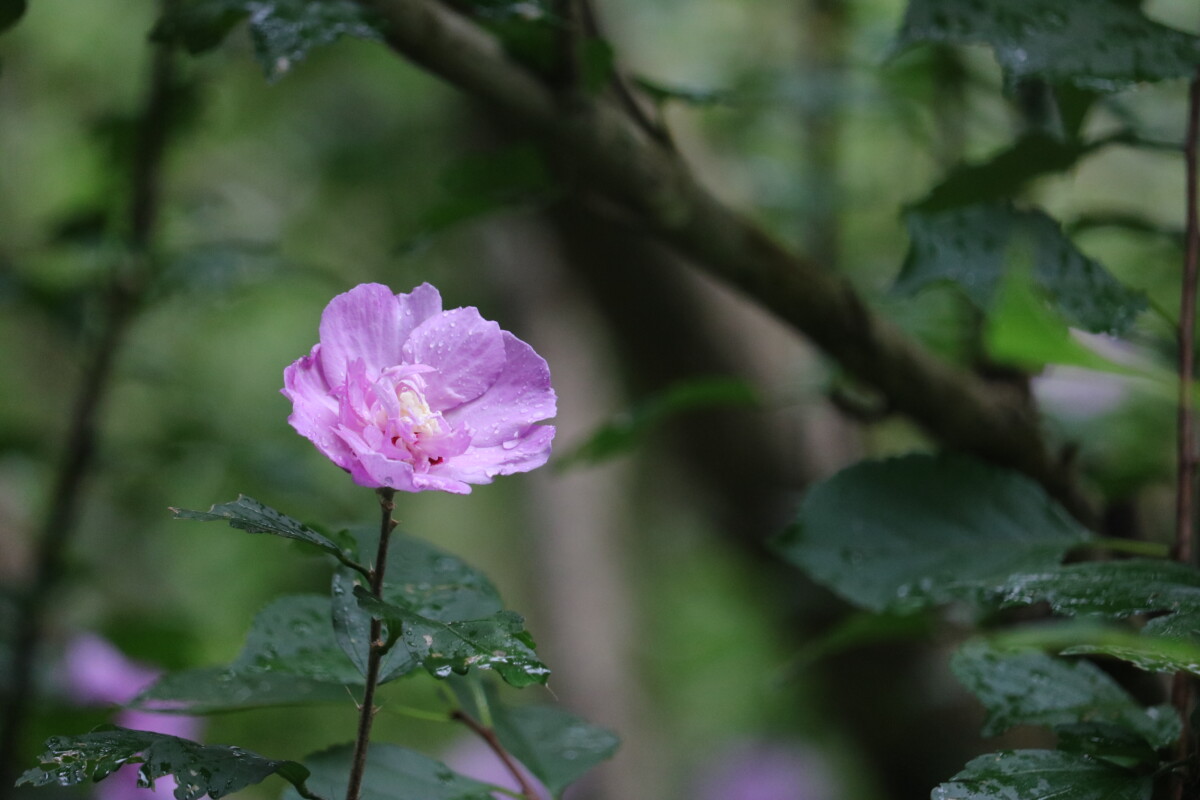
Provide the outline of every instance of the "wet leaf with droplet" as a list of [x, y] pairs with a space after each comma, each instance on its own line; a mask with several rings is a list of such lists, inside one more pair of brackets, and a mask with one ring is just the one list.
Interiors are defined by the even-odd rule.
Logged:
[[492, 669], [509, 684], [520, 688], [534, 684], [545, 684], [550, 671], [537, 657], [532, 638], [524, 629], [524, 619], [516, 612], [501, 610], [487, 617], [445, 621], [430, 618], [422, 615], [409, 606], [378, 600], [361, 587], [356, 587], [355, 593], [361, 607], [370, 614], [386, 621], [389, 626], [400, 626], [401, 636], [396, 646], [405, 648], [415, 662], [437, 677], [444, 678], [454, 673], [464, 674], [472, 667], [479, 669]]
[[1047, 750], [1020, 750], [986, 754], [974, 759], [949, 781], [933, 789], [931, 800], [1088, 800], [1150, 800], [1153, 784], [1152, 777], [1117, 766], [1107, 761], [1082, 754]]
[[961, 44], [986, 44], [994, 49], [996, 57], [1010, 79], [1035, 78], [1106, 91], [1119, 89], [1137, 82], [1177, 78], [1191, 75], [1200, 59], [1200, 39], [1153, 21], [1144, 15], [1135, 3], [1112, 0], [910, 0], [897, 40], [899, 49], [920, 42], [941, 42]]
[[1017, 725], [1039, 725], [1055, 728], [1074, 725], [1104, 723], [1118, 726], [1139, 736], [1153, 749], [1164, 748], [1178, 739], [1182, 729], [1179, 717], [1170, 706], [1142, 707], [1114, 680], [1092, 663], [1081, 659], [1068, 660], [1036, 650], [1008, 651], [977, 641], [968, 643], [957, 652], [951, 662], [953, 672], [965, 686], [981, 700], [988, 713], [983, 732], [985, 736], [997, 735]]
[[176, 508], [171, 509], [176, 519], [204, 521], [225, 521], [232, 527], [256, 534], [268, 534], [290, 539], [311, 545], [345, 563], [348, 559], [348, 553], [334, 541], [300, 522], [248, 496], [240, 495], [234, 502], [213, 505], [207, 512]]
[[958, 286], [972, 303], [985, 313], [992, 309], [1001, 283], [1017, 256], [1026, 257], [1031, 265], [1031, 282], [1067, 323], [1091, 332], [1119, 334], [1127, 330], [1147, 304], [1145, 296], [1122, 285], [1102, 265], [1082, 254], [1062, 231], [1058, 223], [1041, 211], [1022, 211], [1003, 203], [986, 203], [934, 211], [921, 209], [911, 211], [906, 217], [911, 245], [894, 290], [909, 295], [932, 283], [946, 281]]
[[174, 736], [102, 725], [88, 734], [54, 737], [46, 742], [47, 751], [41, 756], [41, 765], [25, 772], [17, 784], [70, 786], [102, 779], [126, 763], [141, 763], [139, 782], [151, 787], [157, 778], [174, 774], [177, 784], [174, 794], [176, 800], [195, 800], [206, 795], [216, 800], [276, 774], [297, 786], [302, 786], [310, 772], [297, 762], [268, 759], [239, 747], [216, 745], [204, 745]]

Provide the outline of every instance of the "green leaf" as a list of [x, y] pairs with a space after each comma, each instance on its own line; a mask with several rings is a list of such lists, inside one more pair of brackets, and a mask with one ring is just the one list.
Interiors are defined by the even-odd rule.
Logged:
[[368, 13], [363, 4], [349, 0], [259, 0], [245, 4], [251, 11], [251, 34], [256, 56], [268, 79], [275, 80], [287, 73], [295, 64], [303, 60], [312, 49], [330, 44], [344, 36], [370, 40], [382, 40], [378, 24]]
[[590, 94], [595, 95], [600, 93], [612, 78], [615, 68], [615, 52], [611, 44], [605, 39], [593, 37], [588, 37], [582, 42], [580, 58], [583, 88]]
[[[455, 773], [443, 764], [414, 751], [390, 744], [373, 744], [369, 747], [367, 765], [363, 778], [360, 800], [493, 800], [491, 786]], [[309, 756], [303, 760], [311, 773], [308, 783], [311, 790], [324, 798], [340, 798], [345, 796], [353, 749], [351, 745], [342, 745]], [[285, 800], [300, 800], [298, 793], [289, 789], [285, 794]]]
[[1200, 58], [1200, 39], [1152, 21], [1135, 4], [1118, 0], [977, 0], [968, 3], [957, 0], [910, 0], [897, 40], [900, 49], [920, 41], [990, 45], [1010, 81], [1031, 77], [1105, 91], [1123, 88], [1133, 83], [1191, 76]]
[[1160, 560], [1131, 559], [1120, 561], [1078, 563], [1042, 571], [1016, 572], [1010, 578], [997, 586], [997, 595], [1003, 607], [1021, 606], [1045, 601], [1056, 613], [1067, 615], [1090, 614], [1118, 618], [1159, 611], [1195, 613], [1200, 610], [1200, 572], [1186, 565]]
[[212, 506], [207, 512], [170, 508], [176, 519], [207, 521], [224, 521], [233, 527], [252, 533], [270, 534], [302, 542], [311, 545], [332, 556], [348, 566], [365, 573], [365, 569], [351, 558], [351, 554], [327, 537], [300, 522], [281, 513], [245, 495], [239, 495], [236, 501]]
[[160, 21], [152, 34], [157, 40], [179, 43], [195, 54], [216, 47], [240, 21], [248, 18], [255, 54], [269, 80], [277, 79], [306, 57], [312, 49], [329, 44], [344, 36], [375, 40], [381, 39], [377, 21], [358, 3], [351, 0], [190, 0], [171, 9]]
[[557, 467], [563, 469], [581, 462], [596, 463], [612, 458], [635, 448], [654, 430], [671, 418], [694, 410], [725, 407], [735, 408], [759, 405], [758, 396], [752, 387], [742, 379], [720, 376], [693, 379], [677, 383], [647, 398], [632, 408], [629, 412], [602, 425], [584, 442], [558, 460]]
[[131, 707], [162, 712], [172, 712], [199, 715], [272, 707], [324, 703], [347, 703], [350, 699], [346, 685], [324, 682], [286, 673], [236, 669], [231, 667], [211, 667], [169, 673], [160, 678], [130, 703]]
[[980, 586], [996, 586], [1012, 573], [1051, 569], [1067, 551], [1088, 541], [1092, 536], [1029, 478], [958, 455], [915, 455], [885, 461], [860, 463], [809, 489], [795, 523], [775, 543], [785, 558], [851, 602], [875, 611], [911, 608], [950, 600]]
[[1124, 766], [1130, 766], [1153, 763], [1157, 755], [1143, 737], [1124, 727], [1106, 723], [1080, 723], [1056, 727], [1057, 749], [1068, 752], [1100, 757], [1110, 760], [1116, 760]]
[[361, 607], [374, 616], [384, 619], [391, 626], [400, 626], [402, 643], [414, 660], [436, 677], [445, 678], [453, 672], [464, 674], [473, 666], [479, 669], [493, 669], [508, 683], [519, 688], [546, 681], [550, 671], [537, 657], [532, 639], [524, 629], [524, 619], [513, 611], [500, 611], [488, 617], [444, 622], [426, 617], [405, 606], [379, 600], [360, 586], [355, 588], [355, 594]]
[[[347, 569], [340, 569], [334, 574], [332, 590], [332, 618], [335, 637], [342, 651], [353, 663], [364, 677], [367, 673], [370, 638], [371, 616], [360, 607], [355, 594], [355, 588], [365, 586], [362, 577]], [[420, 665], [405, 648], [394, 647], [383, 656], [380, 666], [380, 682], [384, 683], [412, 672]]]
[[342, 651], [334, 635], [329, 598], [318, 595], [295, 595], [276, 599], [256, 615], [243, 648], [237, 659], [227, 667], [192, 670], [166, 675], [132, 701], [138, 707], [198, 714], [259, 707], [317, 702], [345, 702], [348, 698], [346, 687], [363, 685], [362, 677]]
[[557, 797], [568, 786], [597, 764], [612, 757], [620, 743], [618, 737], [607, 729], [590, 723], [570, 713], [554, 707], [534, 705], [513, 708], [493, 706], [495, 732], [506, 749], [525, 766]]
[[1103, 655], [1126, 661], [1145, 671], [1171, 673], [1184, 671], [1200, 676], [1200, 639], [1195, 634], [1195, 626], [1200, 620], [1200, 614], [1172, 614], [1150, 620], [1139, 633], [1123, 627], [1100, 623], [1088, 618], [1017, 628], [993, 635], [990, 639], [997, 647], [1005, 649], [1036, 647], [1055, 650], [1064, 655]]
[[949, 782], [941, 784], [932, 791], [931, 800], [1149, 800], [1152, 789], [1152, 779], [1097, 758], [1075, 753], [1041, 750], [1020, 750], [987, 754], [974, 759]]
[[1125, 287], [1095, 261], [1084, 256], [1063, 233], [1059, 225], [1042, 211], [1019, 211], [1006, 204], [981, 204], [938, 211], [913, 210], [905, 216], [911, 243], [903, 268], [894, 288], [900, 293], [913, 293], [930, 284], [944, 280], [956, 284], [979, 309], [987, 312], [992, 306], [1000, 283], [1015, 255], [1027, 253], [1031, 261], [1033, 282], [1068, 323], [1092, 332], [1119, 334], [1127, 330], [1147, 304], [1144, 296]]
[[156, 779], [169, 774], [175, 776], [177, 783], [174, 795], [177, 800], [195, 800], [206, 795], [214, 800], [238, 791], [275, 773], [301, 788], [309, 774], [308, 770], [297, 762], [268, 759], [237, 747], [213, 745], [207, 746], [169, 735], [124, 729], [112, 726], [102, 726], [92, 732], [76, 736], [53, 737], [46, 742], [47, 751], [41, 757], [41, 765], [25, 772], [17, 783], [38, 786], [53, 784], [64, 786], [101, 780], [126, 763], [141, 763], [138, 785], [152, 787]]
[[15, 25], [24, 14], [27, 8], [26, 0], [0, 0], [0, 33]]
[[236, 0], [185, 0], [172, 4], [151, 32], [151, 38], [155, 41], [180, 45], [193, 54], [199, 54], [217, 47], [236, 26], [250, 14], [247, 3]]
[[1034, 132], [1024, 136], [1009, 147], [983, 162], [957, 166], [921, 200], [912, 206], [913, 210], [931, 213], [956, 207], [1003, 200], [1015, 195], [1032, 180], [1045, 175], [1063, 172], [1073, 167], [1086, 155], [1095, 150], [1099, 143], [1086, 143], [1076, 140], [1064, 141], [1042, 132]]
[[1090, 723], [1105, 723], [1122, 727], [1135, 733], [1156, 749], [1166, 747], [1178, 739], [1182, 729], [1178, 716], [1170, 706], [1143, 708], [1109, 676], [1093, 664], [1084, 660], [1068, 661], [1036, 650], [1004, 651], [983, 642], [971, 642], [960, 649], [951, 661], [951, 669], [961, 682], [981, 700], [988, 713], [983, 732], [987, 737], [997, 735], [1017, 725], [1038, 725], [1052, 727]]

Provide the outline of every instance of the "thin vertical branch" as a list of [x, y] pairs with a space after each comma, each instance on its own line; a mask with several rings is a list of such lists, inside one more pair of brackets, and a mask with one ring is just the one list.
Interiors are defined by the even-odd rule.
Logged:
[[99, 417], [112, 384], [114, 365], [125, 336], [144, 299], [154, 269], [149, 251], [157, 217], [162, 162], [168, 136], [175, 73], [173, 55], [164, 45], [155, 50], [147, 91], [138, 125], [135, 154], [130, 176], [131, 192], [127, 234], [128, 252], [126, 261], [113, 266], [104, 306], [104, 321], [86, 359], [84, 376], [75, 396], [59, 462], [36, 543], [32, 575], [20, 599], [10, 662], [5, 666], [11, 684], [0, 725], [0, 799], [9, 796], [23, 751], [22, 742], [34, 699], [34, 674], [49, 599], [62, 574], [64, 557], [77, 529], [84, 488], [97, 451]]
[[[1178, 351], [1179, 355], [1179, 377], [1177, 453], [1176, 522], [1175, 559], [1186, 564], [1194, 563], [1195, 517], [1195, 485], [1196, 457], [1193, 384], [1194, 380], [1197, 278], [1200, 249], [1200, 229], [1197, 217], [1198, 150], [1200, 137], [1200, 68], [1190, 84], [1188, 126], [1185, 147], [1186, 177], [1186, 250], [1182, 285]], [[1173, 785], [1173, 798], [1181, 800], [1195, 775], [1195, 765], [1191, 763], [1195, 743], [1190, 731], [1191, 709], [1194, 697], [1194, 682], [1183, 672], [1175, 674], [1172, 689], [1172, 701], [1184, 723], [1177, 757], [1190, 765]]]
[[1179, 378], [1178, 415], [1176, 525], [1175, 559], [1190, 564], [1194, 558], [1195, 516], [1195, 473], [1196, 467], [1193, 384], [1194, 376], [1197, 275], [1200, 250], [1200, 231], [1197, 224], [1197, 140], [1200, 135], [1200, 72], [1190, 86], [1189, 119], [1185, 149], [1186, 171], [1186, 251], [1182, 286], [1179, 331]]
[[[365, 688], [360, 711], [359, 722], [345, 800], [358, 800], [365, 771], [371, 731], [375, 714], [374, 695], [378, 684], [380, 667], [386, 646], [383, 640], [382, 621], [373, 617], [370, 626], [369, 647]], [[380, 534], [375, 562], [371, 570], [370, 588], [373, 596], [381, 600], [390, 537], [397, 524], [393, 517], [394, 507], [394, 489], [382, 488], [378, 492], [381, 514]]]
[[482, 724], [460, 708], [451, 713], [451, 717], [465, 725], [483, 740], [502, 762], [518, 784], [522, 795], [528, 800], [537, 800], [541, 796], [529, 781], [524, 772], [498, 739], [493, 729]]

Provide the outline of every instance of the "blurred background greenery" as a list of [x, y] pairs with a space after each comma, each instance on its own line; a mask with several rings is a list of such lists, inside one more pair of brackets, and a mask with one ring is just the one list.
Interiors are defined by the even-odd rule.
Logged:
[[[182, 118], [165, 154], [160, 224], [151, 247], [163, 274], [121, 346], [101, 419], [99, 459], [81, 494], [83, 514], [53, 606], [40, 672], [45, 696], [26, 745], [30, 759], [46, 734], [80, 731], [105, 719], [108, 711], [72, 709], [54, 680], [57, 653], [78, 632], [98, 631], [134, 659], [166, 669], [225, 663], [235, 655], [254, 612], [280, 593], [326, 591], [327, 566], [278, 540], [171, 521], [167, 506], [203, 508], [245, 492], [298, 518], [330, 526], [374, 520], [376, 502], [288, 427], [281, 371], [314, 344], [320, 311], [332, 295], [369, 280], [403, 291], [425, 280], [439, 286], [448, 306], [475, 305], [547, 357], [560, 395], [556, 466], [477, 488], [469, 498], [428, 493], [400, 497], [402, 528], [463, 556], [492, 576], [511, 607], [524, 613], [554, 674], [547, 697], [622, 734], [624, 749], [575, 795], [580, 798], [704, 797], [726, 760], [768, 771], [748, 754], [768, 743], [812, 780], [794, 798], [918, 797], [979, 749], [975, 716], [945, 668], [945, 642], [919, 638], [810, 664], [811, 643], [846, 613], [836, 600], [769, 556], [763, 542], [784, 526], [803, 487], [860, 457], [926, 446], [913, 428], [894, 419], [858, 426], [827, 402], [843, 381], [798, 338], [746, 300], [699, 276], [631, 225], [604, 217], [556, 188], [519, 136], [451, 89], [376, 44], [347, 40], [317, 51], [274, 84], [263, 80], [242, 30], [216, 52], [182, 62]], [[888, 293], [908, 246], [900, 209], [923, 196], [953, 162], [984, 158], [1011, 142], [1024, 123], [987, 50], [890, 49], [904, 6], [899, 0], [603, 0], [598, 10], [623, 66], [639, 78], [700, 93], [703, 103], [668, 102], [664, 109], [681, 151], [717, 194], [857, 283], [874, 303], [951, 355], [967, 315], [959, 298], [939, 288], [899, 301]], [[153, 1], [38, 0], [0, 43], [0, 581], [18, 587], [29, 576], [33, 536], [43, 518], [90, 340], [102, 322], [102, 290], [123, 253], [132, 125], [148, 78]], [[1065, 222], [1091, 211], [1137, 214], [1152, 230], [1080, 229], [1075, 243], [1166, 309], [1175, 307], [1184, 175], [1178, 153], [1110, 147], [1066, 175], [1039, 182], [1029, 196]], [[1116, 513], [1137, 513], [1151, 538], [1158, 532], [1171, 449], [1170, 406], [1159, 393], [1124, 386], [1113, 406], [1081, 416], [1069, 394], [1053, 429], [1083, 442], [1080, 459]], [[289, 759], [350, 737], [355, 710], [349, 696], [343, 706], [251, 712], [211, 719], [204, 737]], [[1172, 83], [1123, 92], [1088, 120], [1095, 136], [1134, 120], [1144, 136], [1181, 138], [1185, 87]], [[379, 735], [435, 753], [451, 746], [459, 730], [387, 713], [387, 702], [438, 708], [434, 681], [422, 677], [389, 687]], [[1145, 8], [1155, 18], [1194, 31], [1194, 7], [1184, 0], [1153, 0]], [[569, 457], [606, 423], [618, 442], [601, 461]], [[711, 394], [711, 377], [733, 379], [734, 392]]]

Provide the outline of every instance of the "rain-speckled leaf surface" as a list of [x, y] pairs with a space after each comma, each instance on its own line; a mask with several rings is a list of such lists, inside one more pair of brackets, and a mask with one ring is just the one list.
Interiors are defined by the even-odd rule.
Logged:
[[1152, 788], [1152, 778], [1114, 765], [1109, 762], [1078, 753], [1042, 750], [1019, 750], [984, 755], [970, 761], [962, 771], [933, 790], [930, 800], [1149, 800]]
[[[361, 800], [493, 800], [490, 786], [456, 773], [444, 764], [414, 751], [394, 745], [377, 743], [370, 746], [360, 796]], [[304, 764], [312, 772], [307, 784], [314, 793], [331, 800], [345, 796], [352, 751], [352, 745], [342, 745], [305, 757]], [[290, 788], [284, 795], [285, 800], [300, 800], [299, 794]]]
[[302, 542], [313, 546], [345, 563], [349, 560], [347, 552], [332, 540], [300, 522], [248, 496], [240, 495], [234, 502], [213, 505], [208, 512], [175, 508], [171, 509], [176, 519], [204, 521], [223, 521], [235, 528], [258, 534], [269, 534]]
[[1097, 262], [1083, 255], [1063, 233], [1058, 223], [1040, 211], [1020, 211], [1005, 204], [980, 204], [937, 211], [914, 210], [905, 217], [911, 245], [894, 290], [910, 294], [934, 282], [949, 281], [959, 286], [975, 306], [986, 311], [992, 306], [997, 290], [1015, 254], [1030, 259], [1032, 280], [1069, 324], [1091, 332], [1119, 334], [1126, 331], [1147, 304], [1143, 295], [1124, 286]]
[[335, 638], [331, 618], [330, 599], [319, 595], [296, 595], [276, 599], [256, 615], [243, 648], [237, 659], [227, 667], [190, 670], [166, 675], [141, 694], [133, 703], [140, 707], [180, 711], [194, 714], [277, 705], [289, 705], [312, 702], [347, 702], [349, 698], [345, 687], [362, 685], [362, 676], [342, 651]]
[[1032, 77], [1101, 90], [1116, 90], [1137, 82], [1190, 76], [1200, 60], [1200, 39], [1148, 19], [1134, 3], [1109, 0], [910, 0], [896, 43], [901, 47], [918, 42], [939, 42], [989, 45], [1010, 79]]
[[435, 620], [424, 616], [409, 607], [378, 600], [360, 586], [354, 591], [362, 608], [372, 615], [384, 619], [390, 627], [401, 626], [402, 633], [396, 647], [405, 647], [414, 661], [437, 677], [448, 677], [452, 672], [463, 674], [473, 667], [480, 669], [493, 669], [508, 683], [517, 687], [546, 682], [550, 670], [537, 658], [532, 638], [524, 629], [524, 619], [513, 611], [499, 611], [487, 617], [448, 621]]
[[1068, 660], [1035, 650], [1015, 652], [996, 649], [983, 642], [970, 642], [957, 652], [951, 662], [952, 671], [966, 687], [980, 699], [988, 714], [982, 733], [987, 736], [997, 735], [1016, 725], [1040, 725], [1054, 728], [1085, 723], [1106, 723], [1119, 726], [1135, 733], [1156, 749], [1169, 745], [1180, 736], [1181, 726], [1178, 716], [1170, 706], [1142, 707], [1108, 675], [1092, 663], [1081, 659]]
[[778, 549], [790, 561], [850, 601], [868, 609], [913, 608], [950, 599], [962, 591], [999, 584], [1011, 573], [1053, 569], [1065, 552], [1089, 540], [1092, 535], [1027, 477], [961, 456], [916, 455], [883, 461], [860, 463], [809, 489], [796, 521], [776, 542]]
[[619, 744], [619, 739], [612, 731], [590, 723], [566, 711], [550, 706], [521, 706], [513, 708], [494, 706], [495, 731], [507, 750], [525, 766], [556, 796], [590, 769], [613, 755]]
[[170, 10], [155, 28], [155, 38], [179, 42], [193, 52], [202, 52], [218, 45], [241, 20], [248, 19], [256, 56], [268, 78], [273, 79], [280, 77], [305, 58], [312, 49], [329, 44], [344, 36], [368, 39], [380, 39], [376, 24], [362, 4], [349, 0], [189, 0]]
[[177, 800], [195, 800], [206, 795], [216, 800], [276, 774], [300, 787], [310, 775], [305, 767], [293, 761], [268, 759], [238, 747], [201, 744], [169, 735], [125, 729], [113, 726], [103, 727], [83, 735], [53, 737], [46, 742], [46, 752], [40, 757], [41, 765], [25, 772], [17, 783], [38, 786], [53, 784], [67, 786], [101, 780], [126, 763], [141, 763], [138, 782], [152, 787], [155, 779], [174, 774], [177, 784], [174, 795]]
[[998, 588], [998, 596], [1004, 607], [1046, 602], [1058, 614], [1092, 614], [1121, 618], [1136, 614], [1164, 611], [1195, 613], [1200, 610], [1200, 572], [1184, 565], [1162, 560], [1132, 559], [1121, 561], [1079, 563], [1040, 571], [1016, 572]]

